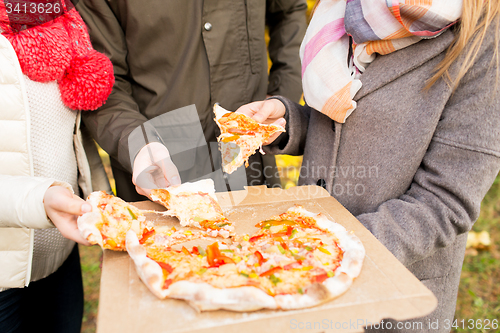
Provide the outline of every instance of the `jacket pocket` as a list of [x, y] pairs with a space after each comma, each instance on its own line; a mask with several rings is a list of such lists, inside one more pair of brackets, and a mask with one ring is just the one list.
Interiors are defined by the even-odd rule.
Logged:
[[244, 0], [245, 7], [247, 40], [251, 74], [260, 74], [262, 65], [260, 64], [263, 60], [262, 51], [265, 46], [265, 42], [264, 38], [265, 32], [265, 11], [266, 5], [264, 0]]

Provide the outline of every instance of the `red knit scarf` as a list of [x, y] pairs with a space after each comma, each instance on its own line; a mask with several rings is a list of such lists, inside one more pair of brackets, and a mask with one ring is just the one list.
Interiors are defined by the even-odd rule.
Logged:
[[74, 110], [94, 110], [103, 105], [111, 92], [114, 82], [113, 68], [110, 60], [104, 55], [93, 49], [84, 22], [76, 9], [65, 10], [64, 14], [52, 20], [40, 25], [30, 26], [26, 29], [19, 31], [14, 23], [9, 20], [4, 2], [0, 0], [0, 31], [11, 43], [17, 55], [23, 73], [33, 81], [46, 82], [57, 80], [62, 100], [65, 105]]

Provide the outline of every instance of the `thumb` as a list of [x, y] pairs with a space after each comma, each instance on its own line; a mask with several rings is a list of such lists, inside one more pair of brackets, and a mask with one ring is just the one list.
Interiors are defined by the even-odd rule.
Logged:
[[87, 212], [91, 211], [91, 206], [82, 199], [75, 195], [70, 191], [66, 188], [59, 186], [51, 186], [46, 192], [44, 198], [44, 206], [47, 213], [54, 212], [58, 212], [65, 213], [73, 215], [80, 215]]
[[165, 178], [168, 182], [167, 186], [177, 185], [181, 184], [181, 179], [177, 168], [173, 162], [172, 161], [170, 157], [168, 157], [163, 159], [158, 163], [157, 164], [161, 169]]

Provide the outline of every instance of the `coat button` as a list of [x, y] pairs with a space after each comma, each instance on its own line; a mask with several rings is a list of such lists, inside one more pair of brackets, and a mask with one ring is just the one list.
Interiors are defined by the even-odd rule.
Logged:
[[207, 31], [213, 30], [212, 29], [212, 24], [208, 22], [207, 21], [204, 25], [204, 29]]

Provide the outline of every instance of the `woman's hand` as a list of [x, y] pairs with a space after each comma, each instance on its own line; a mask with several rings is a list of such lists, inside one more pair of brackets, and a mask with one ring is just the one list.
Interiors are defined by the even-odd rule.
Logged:
[[83, 245], [91, 245], [88, 241], [81, 236], [77, 226], [77, 220], [78, 216], [91, 211], [92, 207], [82, 199], [74, 194], [66, 188], [61, 186], [51, 186], [46, 190], [44, 197], [43, 202], [46, 213], [49, 218], [65, 238], [72, 240]]
[[[276, 99], [270, 99], [262, 101], [254, 102], [242, 106], [235, 111], [241, 113], [242, 113], [252, 118], [260, 123], [267, 124], [272, 124], [281, 126], [285, 128], [286, 122], [284, 118], [286, 109], [284, 104], [280, 100]], [[272, 135], [269, 139], [264, 145], [267, 145], [273, 142], [281, 133], [279, 132]]]
[[168, 150], [163, 144], [156, 142], [152, 142], [143, 147], [139, 152], [134, 160], [132, 180], [138, 193], [149, 197], [149, 195], [152, 189], [161, 188], [165, 188], [169, 186], [181, 184], [181, 180], [177, 168], [172, 161]]

